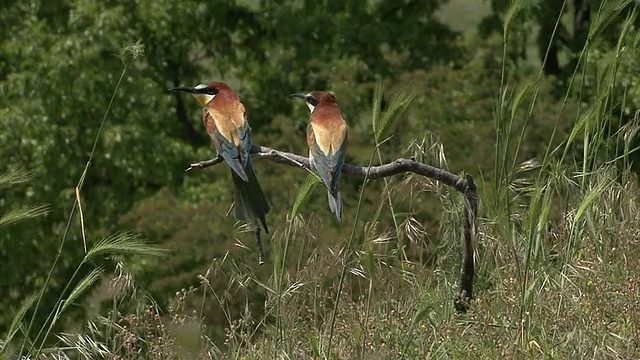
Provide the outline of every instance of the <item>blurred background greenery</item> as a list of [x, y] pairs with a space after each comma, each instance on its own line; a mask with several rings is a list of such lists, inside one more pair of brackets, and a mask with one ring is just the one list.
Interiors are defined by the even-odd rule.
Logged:
[[[424, 161], [482, 179], [483, 194], [487, 196], [508, 188], [508, 169], [499, 167], [497, 152], [505, 165], [543, 156], [549, 146], [561, 145], [579, 120], [575, 115], [590, 102], [599, 100], [602, 73], [615, 62], [618, 82], [609, 85], [622, 101], [608, 103], [599, 123], [601, 151], [585, 157], [580, 140], [566, 149], [577, 163], [615, 158], [627, 150], [617, 134], [640, 108], [640, 56], [615, 59], [622, 24], [636, 4], [623, 0], [607, 14], [601, 13], [603, 0], [536, 1], [514, 14], [508, 11], [508, 0], [473, 1], [457, 0], [348, 1], [220, 0], [203, 1], [87, 0], [4, 0], [0, 8], [0, 175], [28, 171], [29, 180], [0, 188], [0, 215], [24, 205], [48, 204], [47, 214], [0, 227], [0, 335], [7, 331], [14, 312], [26, 296], [41, 290], [58, 249], [76, 196], [75, 187], [85, 167], [100, 125], [121, 73], [125, 70], [81, 190], [82, 211], [88, 247], [110, 234], [127, 229], [170, 251], [165, 257], [114, 257], [94, 260], [103, 270], [104, 286], [96, 286], [58, 327], [69, 329], [105, 310], [111, 297], [107, 284], [124, 262], [140, 288], [164, 310], [181, 289], [197, 286], [216, 258], [232, 258], [224, 266], [254, 270], [256, 278], [266, 283], [275, 269], [257, 267], [257, 254], [251, 233], [226, 215], [232, 202], [229, 171], [222, 166], [185, 173], [189, 163], [211, 158], [216, 154], [201, 123], [201, 109], [194, 100], [166, 92], [169, 87], [219, 80], [229, 83], [238, 92], [247, 109], [255, 143], [304, 155], [307, 109], [287, 96], [292, 93], [326, 89], [335, 92], [350, 128], [347, 162], [366, 166], [376, 146], [370, 124], [373, 93], [379, 80], [384, 88], [383, 112], [391, 95], [406, 87], [416, 96], [408, 110], [392, 124], [391, 137], [380, 147], [382, 162], [412, 156], [439, 142], [447, 158], [423, 156]], [[344, 222], [337, 225], [329, 211], [323, 189], [317, 187], [301, 211], [308, 229], [294, 236], [289, 252], [291, 269], [301, 269], [301, 260], [342, 246], [354, 226], [356, 243], [363, 243], [370, 229], [395, 229], [410, 222], [420, 229], [417, 243], [392, 233], [400, 251], [395, 256], [427, 266], [446, 261], [455, 280], [457, 259], [441, 257], [459, 245], [457, 236], [439, 237], [442, 217], [461, 208], [455, 202], [441, 203], [441, 188], [414, 194], [401, 175], [390, 180], [399, 186], [392, 200], [395, 213], [379, 201], [386, 186], [381, 180], [367, 185], [358, 224], [354, 220], [362, 180], [343, 178]], [[261, 185], [274, 206], [267, 219], [274, 234], [266, 239], [267, 249], [286, 231], [287, 215], [306, 176], [303, 171], [259, 160], [254, 162]], [[67, 240], [42, 299], [42, 308], [51, 309], [85, 254], [79, 216], [75, 213]], [[254, 285], [244, 287], [247, 297], [228, 295], [232, 318], [247, 310], [263, 313], [266, 288]], [[221, 309], [211, 304], [201, 312], [211, 337], [218, 343], [225, 337]], [[514, 106], [512, 125], [506, 130], [496, 118], [503, 98], [517, 98], [525, 106]], [[230, 288], [226, 270], [210, 284], [216, 289]], [[589, 60], [580, 62], [581, 50], [590, 39]], [[44, 323], [49, 309], [35, 315], [35, 328]], [[496, 136], [506, 136], [506, 148], [496, 149]], [[628, 38], [638, 39], [638, 23], [635, 19]], [[325, 285], [330, 286], [337, 274], [327, 274]], [[510, 26], [509, 36], [502, 37], [505, 24]], [[634, 154], [627, 163], [637, 170]], [[521, 84], [536, 82], [535, 91]], [[89, 274], [90, 265], [79, 270]]]

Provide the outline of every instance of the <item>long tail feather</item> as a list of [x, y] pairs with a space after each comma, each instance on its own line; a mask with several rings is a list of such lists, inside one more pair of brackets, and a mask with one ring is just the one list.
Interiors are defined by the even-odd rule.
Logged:
[[232, 174], [233, 173], [238, 176], [245, 182], [249, 182], [248, 174], [246, 172], [243, 168], [242, 163], [237, 159], [230, 156], [223, 156], [225, 155], [221, 156], [225, 159], [225, 161], [232, 170]]
[[331, 210], [336, 216], [336, 217], [339, 223], [340, 221], [341, 223], [342, 215], [343, 204], [340, 192], [337, 192], [335, 197], [330, 193], [332, 192], [327, 192], [328, 196], [329, 205]]
[[252, 221], [256, 219], [261, 223], [266, 233], [269, 233], [266, 221], [266, 215], [270, 210], [270, 206], [260, 186], [250, 161], [249, 161], [245, 170], [248, 181], [245, 182], [236, 172], [232, 171], [232, 176], [235, 189], [236, 217], [241, 220]]
[[259, 265], [263, 265], [264, 264], [265, 252], [263, 248], [263, 247], [261, 239], [261, 230], [258, 224], [255, 224], [255, 230], [256, 242], [258, 247], [259, 253]]

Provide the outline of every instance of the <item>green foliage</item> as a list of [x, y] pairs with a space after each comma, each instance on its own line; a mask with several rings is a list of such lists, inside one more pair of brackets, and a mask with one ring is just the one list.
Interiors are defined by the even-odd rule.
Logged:
[[[194, 1], [172, 2], [112, 0], [93, 1], [8, 2], [0, 14], [0, 207], [0, 261], [3, 265], [0, 358], [23, 354], [64, 357], [169, 358], [183, 356], [250, 358], [320, 357], [349, 358], [557, 358], [616, 357], [637, 358], [637, 292], [631, 280], [640, 269], [625, 257], [638, 251], [638, 154], [640, 126], [640, 34], [636, 3], [631, 0], [538, 2], [491, 0], [489, 15], [464, 33], [455, 33], [437, 13], [447, 1]], [[478, 232], [477, 299], [468, 315], [456, 315], [450, 302], [457, 275], [461, 223], [459, 195], [430, 180], [410, 174], [369, 182], [345, 177], [341, 185], [345, 206], [343, 225], [333, 221], [315, 176], [255, 158], [254, 167], [273, 208], [267, 219], [272, 233], [265, 240], [268, 266], [258, 267], [252, 229], [227, 215], [232, 202], [230, 175], [224, 166], [184, 173], [189, 163], [214, 156], [196, 105], [166, 92], [170, 86], [195, 84], [209, 80], [224, 80], [237, 90], [246, 106], [256, 143], [304, 155], [307, 109], [292, 102], [287, 94], [311, 90], [333, 90], [350, 127], [347, 162], [364, 165], [408, 157], [452, 171], [473, 174], [482, 190]], [[451, 1], [448, 16], [468, 10], [464, 2]]]
[[[5, 231], [11, 228], [15, 223], [22, 222], [43, 216], [48, 212], [49, 207], [46, 205], [20, 205], [10, 210], [2, 209], [3, 213], [0, 217], [0, 229]], [[28, 295], [18, 301], [22, 302], [18, 309], [12, 308], [11, 311], [15, 311], [15, 313], [5, 312], [5, 315], [0, 316], [0, 320], [3, 325], [8, 325], [5, 338], [0, 349], [9, 344], [18, 331], [27, 312], [32, 307], [36, 297], [32, 295]], [[7, 188], [20, 184], [29, 182], [32, 178], [31, 174], [23, 170], [17, 170], [0, 174], [0, 189]], [[6, 253], [7, 249], [3, 246], [1, 250]], [[0, 199], [0, 204], [5, 205], [3, 199]], [[9, 278], [12, 274], [8, 274], [5, 279]], [[13, 274], [15, 276], [20, 274]]]

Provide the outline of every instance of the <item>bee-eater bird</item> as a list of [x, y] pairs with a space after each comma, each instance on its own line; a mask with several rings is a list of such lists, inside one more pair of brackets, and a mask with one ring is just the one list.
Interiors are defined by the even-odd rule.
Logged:
[[245, 108], [238, 96], [227, 84], [220, 82], [213, 82], [206, 84], [201, 84], [194, 87], [177, 87], [168, 90], [174, 92], [184, 92], [192, 94], [203, 107], [203, 121], [206, 129], [213, 142], [218, 153], [230, 167], [234, 186], [235, 215], [239, 220], [251, 221], [255, 228], [257, 241], [260, 252], [260, 264], [262, 264], [264, 255], [260, 238], [260, 222], [267, 233], [266, 214], [270, 211], [270, 206], [260, 186], [251, 163], [250, 154], [251, 144], [251, 131], [247, 118]]
[[330, 209], [336, 216], [337, 220], [341, 223], [343, 203], [339, 189], [339, 183], [346, 151], [348, 128], [337, 103], [337, 99], [332, 93], [319, 91], [306, 94], [294, 94], [290, 96], [303, 99], [311, 112], [310, 119], [307, 129], [307, 141], [309, 148], [309, 160], [312, 167], [316, 170], [327, 189]]

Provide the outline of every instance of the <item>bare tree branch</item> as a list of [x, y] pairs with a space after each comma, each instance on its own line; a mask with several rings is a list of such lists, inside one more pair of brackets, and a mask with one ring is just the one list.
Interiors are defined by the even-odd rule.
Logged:
[[[347, 176], [374, 179], [410, 172], [436, 180], [454, 188], [463, 194], [464, 200], [463, 242], [461, 248], [461, 270], [458, 294], [454, 302], [455, 309], [460, 312], [466, 312], [469, 306], [469, 302], [473, 297], [474, 261], [474, 248], [476, 232], [476, 226], [475, 221], [477, 213], [477, 189], [473, 179], [470, 175], [462, 177], [444, 170], [409, 159], [401, 158], [387, 164], [377, 166], [365, 167], [349, 164], [343, 164], [343, 174]], [[254, 144], [250, 150], [253, 155], [277, 163], [300, 168], [311, 171], [308, 158], [294, 153], [285, 152]], [[202, 169], [224, 162], [220, 156], [212, 159], [191, 164], [187, 171], [194, 169]]]
[[191, 164], [185, 171], [190, 171], [194, 169], [203, 169], [207, 167], [213, 166], [224, 161], [222, 157], [221, 156], [217, 156], [217, 157], [212, 159]]

